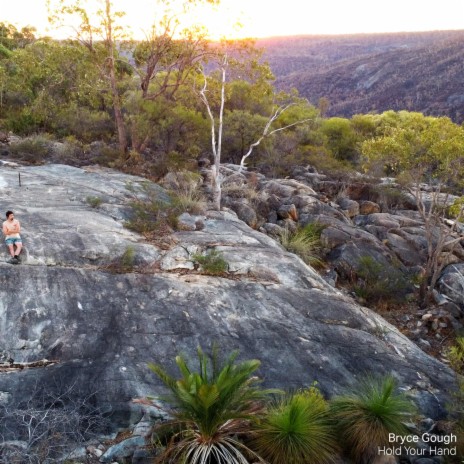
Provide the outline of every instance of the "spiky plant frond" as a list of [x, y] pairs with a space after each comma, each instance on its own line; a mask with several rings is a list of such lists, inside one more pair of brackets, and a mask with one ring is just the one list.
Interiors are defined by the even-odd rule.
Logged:
[[247, 456], [255, 455], [239, 439], [240, 435], [250, 431], [250, 420], [264, 409], [262, 401], [272, 391], [259, 388], [259, 379], [253, 375], [260, 365], [259, 360], [236, 361], [238, 353], [232, 352], [224, 362], [220, 362], [217, 348], [213, 348], [211, 359], [198, 347], [198, 371], [193, 370], [182, 355], [175, 357], [180, 374], [180, 379], [171, 377], [160, 365], [150, 364], [150, 368], [170, 390], [170, 395], [167, 400], [173, 407], [173, 423], [181, 430], [172, 436], [164, 454], [160, 458], [162, 463], [181, 462], [187, 464], [248, 464]]
[[270, 464], [298, 464], [302, 463], [309, 464], [322, 464], [332, 462], [337, 449], [334, 433], [328, 414], [328, 405], [318, 391], [313, 389], [308, 392], [299, 393], [281, 400], [269, 408], [258, 426], [253, 444], [259, 455], [266, 459]]
[[349, 394], [335, 398], [331, 405], [331, 412], [334, 420], [347, 448], [352, 455], [356, 462], [369, 462], [374, 456], [378, 447], [389, 444], [389, 432], [401, 436], [409, 433], [404, 424], [409, 419], [414, 410], [412, 403], [401, 393], [397, 391], [397, 383], [391, 375], [381, 378], [375, 378], [369, 377], [362, 381], [356, 390]]

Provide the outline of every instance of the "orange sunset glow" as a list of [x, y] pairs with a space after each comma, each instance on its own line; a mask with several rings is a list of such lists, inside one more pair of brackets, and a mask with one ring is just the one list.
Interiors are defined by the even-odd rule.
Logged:
[[[464, 29], [464, 2], [460, 0], [447, 0], [424, 2], [420, 0], [393, 0], [389, 2], [377, 3], [367, 0], [334, 0], [330, 2], [323, 2], [311, 0], [288, 0], [284, 2], [273, 0], [221, 0], [219, 7], [202, 6], [189, 13], [187, 21], [184, 17], [184, 24], [200, 23], [208, 29], [211, 38], [225, 37], [229, 38], [278, 36], [306, 34], [336, 34]], [[20, 27], [30, 25], [36, 27], [39, 35], [49, 35], [56, 38], [63, 38], [72, 34], [70, 28], [52, 28], [47, 21], [47, 9], [45, 0], [18, 0], [14, 2], [1, 0], [2, 20]], [[133, 37], [140, 38], [149, 29], [154, 20], [160, 16], [159, 2], [152, 0], [113, 0], [114, 9], [127, 13], [122, 21], [130, 30]], [[87, 1], [86, 5], [92, 5], [96, 8], [96, 2]], [[51, 0], [52, 5], [57, 0]]]

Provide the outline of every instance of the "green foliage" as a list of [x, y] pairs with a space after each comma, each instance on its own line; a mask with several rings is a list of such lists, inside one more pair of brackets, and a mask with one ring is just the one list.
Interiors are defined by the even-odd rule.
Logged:
[[253, 446], [261, 457], [271, 464], [298, 464], [302, 463], [311, 464], [321, 464], [332, 462], [337, 448], [333, 427], [329, 415], [328, 405], [317, 388], [313, 387], [311, 389], [289, 396], [268, 407], [263, 418], [258, 423], [254, 432]]
[[346, 160], [355, 161], [359, 155], [357, 148], [357, 143], [358, 141], [356, 133], [353, 128], [350, 120], [343, 118], [334, 117], [323, 121], [321, 129], [327, 140], [327, 146], [335, 158], [339, 160]]
[[[134, 199], [130, 204], [132, 211], [132, 218], [124, 224], [129, 228], [150, 237], [157, 233], [164, 233], [169, 229], [176, 229], [178, 224], [178, 218], [182, 213], [187, 212], [193, 214], [199, 214], [203, 212], [206, 206], [205, 202], [201, 194], [198, 190], [199, 186], [198, 182], [192, 180], [192, 183], [186, 183], [178, 192], [174, 191], [167, 193], [147, 182], [142, 185], [140, 189], [136, 191], [133, 187]], [[180, 176], [188, 174], [177, 173]], [[174, 188], [173, 184], [170, 185]]]
[[18, 142], [12, 143], [10, 149], [11, 155], [15, 158], [35, 164], [41, 163], [51, 151], [51, 143], [49, 138], [44, 135], [37, 135], [28, 137]]
[[31, 112], [30, 108], [24, 108], [20, 110], [16, 108], [15, 110], [8, 114], [5, 120], [5, 127], [9, 130], [17, 134], [22, 135], [29, 134], [36, 131], [39, 126], [39, 121], [37, 117]]
[[197, 263], [201, 266], [200, 270], [204, 273], [210, 275], [221, 275], [225, 274], [228, 270], [228, 264], [221, 253], [216, 250], [211, 250], [204, 254], [194, 254], [192, 258]]
[[262, 401], [270, 392], [258, 388], [259, 379], [253, 375], [260, 365], [259, 360], [236, 361], [238, 353], [234, 352], [224, 361], [220, 361], [217, 348], [214, 346], [210, 358], [198, 347], [198, 372], [191, 368], [184, 357], [179, 354], [175, 359], [180, 372], [180, 378], [176, 379], [168, 374], [164, 368], [155, 364], [149, 364], [150, 369], [157, 375], [170, 391], [169, 402], [174, 408], [172, 414], [174, 418], [167, 424], [180, 431], [174, 432], [165, 450], [159, 458], [157, 462], [168, 463], [188, 462], [190, 464], [204, 464], [248, 464], [247, 456], [254, 454], [240, 441], [239, 436], [250, 431], [250, 422], [262, 409]]
[[364, 156], [368, 159], [370, 164], [380, 163], [387, 173], [397, 174], [406, 171], [410, 173], [414, 182], [448, 182], [452, 180], [458, 184], [461, 182], [464, 166], [462, 152], [464, 145], [464, 128], [451, 122], [448, 118], [443, 117], [439, 118], [425, 116], [420, 113], [410, 113], [402, 111], [397, 113], [387, 112], [381, 116], [378, 131], [382, 133], [376, 137], [362, 143], [361, 150]]
[[23, 48], [27, 45], [31, 43], [35, 40], [34, 31], [36, 30], [32, 27], [23, 27], [19, 32], [15, 26], [1, 21], [0, 26], [0, 50], [5, 49], [10, 51], [19, 48]]
[[410, 283], [401, 271], [397, 269], [391, 268], [386, 273], [381, 263], [368, 255], [361, 257], [358, 263], [356, 274], [358, 278], [356, 282], [353, 286], [354, 292], [360, 297], [371, 303], [375, 303], [381, 301], [391, 301], [402, 300], [405, 294], [410, 287]]
[[170, 198], [165, 196], [160, 197], [158, 192], [151, 189], [147, 183], [142, 187], [147, 196], [136, 197], [130, 204], [132, 211], [132, 215], [131, 219], [125, 222], [125, 226], [137, 232], [145, 235], [149, 237], [153, 234], [162, 231], [163, 227], [176, 220], [171, 213], [170, 215], [172, 202]]
[[380, 378], [368, 377], [361, 382], [352, 393], [334, 398], [331, 402], [331, 415], [336, 425], [338, 431], [348, 452], [352, 455], [356, 463], [367, 462], [372, 462], [377, 454], [378, 447], [391, 445], [388, 438], [388, 434], [404, 435], [409, 433], [403, 423], [408, 421], [414, 412], [413, 404], [401, 393], [397, 392], [397, 384], [394, 378], [390, 376]]
[[448, 358], [450, 362], [452, 368], [458, 373], [464, 376], [464, 337], [457, 337], [455, 344], [449, 348], [448, 354]]
[[133, 268], [135, 260], [135, 251], [134, 247], [129, 245], [126, 249], [121, 257], [120, 261], [121, 263], [121, 267], [125, 270], [130, 270]]
[[117, 164], [120, 159], [121, 153], [118, 147], [111, 145], [105, 145], [99, 149], [96, 159], [99, 164], [111, 167], [113, 167]]
[[448, 209], [448, 214], [450, 217], [457, 218], [462, 221], [462, 219], [464, 211], [464, 197], [460, 197], [460, 198], [455, 199], [453, 203]]
[[353, 165], [348, 161], [335, 158], [325, 147], [311, 146], [302, 147], [303, 153], [301, 161], [297, 164], [309, 164], [315, 167], [317, 171], [332, 176], [330, 177], [347, 178], [355, 172]]
[[292, 233], [287, 227], [281, 237], [281, 242], [285, 249], [300, 256], [307, 264], [320, 266], [322, 262], [319, 256], [321, 251], [321, 247], [320, 238], [323, 226], [317, 223], [310, 223]]
[[97, 208], [101, 205], [103, 201], [101, 198], [102, 197], [94, 196], [87, 196], [86, 198], [86, 202], [93, 208]]
[[166, 188], [171, 192], [173, 203], [173, 207], [177, 209], [181, 212], [188, 212], [192, 214], [204, 214], [207, 207], [206, 200], [201, 190], [202, 184], [202, 179], [200, 175], [190, 171], [182, 170], [180, 171], [174, 171], [169, 173], [161, 180], [160, 184]]

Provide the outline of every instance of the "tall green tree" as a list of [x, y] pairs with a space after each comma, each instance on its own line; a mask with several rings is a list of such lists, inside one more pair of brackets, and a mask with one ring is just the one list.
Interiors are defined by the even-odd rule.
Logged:
[[[116, 129], [118, 134], [119, 148], [122, 153], [127, 152], [128, 142], [125, 123], [122, 108], [121, 93], [119, 87], [119, 80], [123, 73], [118, 72], [117, 60], [121, 60], [117, 48], [117, 41], [125, 39], [126, 35], [123, 26], [118, 22], [126, 13], [114, 10], [111, 0], [97, 0], [98, 8], [94, 15], [88, 1], [84, 0], [57, 0], [53, 4], [53, 0], [47, 0], [50, 15], [49, 19], [52, 24], [65, 24], [69, 17], [77, 17], [80, 24], [76, 30], [76, 38], [86, 46], [101, 74], [107, 81], [111, 96]], [[119, 70], [128, 70], [128, 66], [119, 66]]]

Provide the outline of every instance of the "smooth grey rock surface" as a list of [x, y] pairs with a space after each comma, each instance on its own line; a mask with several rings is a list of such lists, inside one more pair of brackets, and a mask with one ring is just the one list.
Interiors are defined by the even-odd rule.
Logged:
[[[0, 373], [0, 389], [6, 401], [28, 398], [37, 384], [49, 390], [76, 383], [93, 392], [95, 403], [109, 412], [115, 425], [139, 422], [143, 414], [139, 406], [130, 402], [133, 398], [158, 395], [165, 392], [161, 384], [147, 366], [148, 362], [160, 363], [176, 374], [174, 358], [180, 351], [194, 360], [197, 346], [217, 342], [226, 353], [239, 348], [242, 359], [257, 358], [263, 362], [259, 372], [266, 386], [294, 389], [311, 385], [315, 380], [326, 395], [340, 393], [367, 373], [383, 374], [393, 373], [418, 402], [421, 410], [430, 417], [441, 417], [448, 392], [456, 385], [454, 375], [448, 367], [426, 354], [382, 318], [333, 288], [297, 257], [287, 252], [271, 238], [250, 228], [230, 212], [208, 212], [202, 231], [182, 231], [174, 234], [175, 244], [171, 250], [162, 250], [124, 227], [121, 220], [111, 217], [106, 208], [107, 204], [115, 205], [129, 217], [134, 187], [144, 184], [145, 180], [104, 169], [87, 170], [55, 165], [21, 168], [22, 188], [17, 186], [18, 168], [3, 166], [0, 171], [0, 182], [5, 185], [0, 197], [0, 208], [14, 210], [22, 225], [27, 255], [24, 265], [12, 266], [0, 260], [0, 351], [7, 353], [17, 362], [29, 362], [43, 359], [54, 360], [51, 366]], [[188, 267], [177, 273], [170, 267], [163, 271], [160, 264], [180, 256], [184, 263], [189, 263], [192, 250], [204, 252], [218, 248], [237, 272], [228, 278], [199, 275]], [[141, 264], [134, 272], [114, 273], [108, 271], [107, 264], [119, 258], [130, 244]], [[99, 194], [104, 200], [95, 210], [86, 201], [87, 196]], [[305, 190], [288, 181], [283, 190]], [[5, 248], [1, 258], [8, 257]]]

